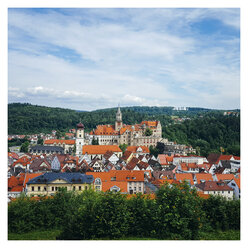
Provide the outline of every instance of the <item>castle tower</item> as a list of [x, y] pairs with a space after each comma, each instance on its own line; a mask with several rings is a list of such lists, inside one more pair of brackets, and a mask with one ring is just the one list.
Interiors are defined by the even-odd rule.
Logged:
[[79, 124], [77, 124], [76, 133], [76, 156], [81, 156], [82, 154], [82, 150], [84, 143], [84, 126], [81, 122], [81, 120]]
[[115, 129], [117, 131], [119, 131], [122, 127], [123, 126], [122, 119], [122, 114], [120, 110], [120, 108], [119, 106], [116, 114]]

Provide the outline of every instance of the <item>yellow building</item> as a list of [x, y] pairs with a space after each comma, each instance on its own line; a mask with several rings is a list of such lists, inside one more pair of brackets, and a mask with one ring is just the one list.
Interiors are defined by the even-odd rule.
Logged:
[[64, 188], [68, 191], [74, 191], [79, 192], [79, 193], [83, 191], [91, 188], [93, 189], [94, 188], [93, 183], [94, 179], [92, 175], [87, 175], [80, 173], [63, 173], [49, 172], [32, 179], [26, 184], [26, 190], [27, 196], [51, 196], [55, 194], [60, 188]]

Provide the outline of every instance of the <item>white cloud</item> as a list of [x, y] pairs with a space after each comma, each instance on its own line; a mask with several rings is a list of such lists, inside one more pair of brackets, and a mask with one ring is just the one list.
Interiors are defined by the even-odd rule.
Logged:
[[[99, 9], [81, 10], [66, 10], [76, 15], [65, 17], [55, 11], [50, 11], [46, 14], [30, 13], [29, 11], [11, 10], [9, 14], [9, 95], [11, 101], [16, 98], [42, 102], [47, 97], [46, 105], [56, 103], [70, 108], [70, 103], [78, 109], [101, 108], [115, 106], [121, 101], [126, 105], [184, 105], [196, 104], [206, 107], [210, 105], [237, 106], [239, 99], [239, 38], [235, 36], [217, 40], [211, 36], [208, 41], [191, 31], [191, 24], [207, 18], [216, 18], [226, 25], [239, 29], [239, 15], [237, 10], [220, 9], [151, 9], [144, 11], [139, 9], [135, 10], [128, 9], [124, 11], [112, 9], [103, 10]], [[232, 18], [234, 23], [229, 23]]]

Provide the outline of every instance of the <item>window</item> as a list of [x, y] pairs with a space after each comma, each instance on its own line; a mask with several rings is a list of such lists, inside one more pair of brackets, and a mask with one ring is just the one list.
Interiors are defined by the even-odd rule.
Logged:
[[76, 188], [77, 187], [73, 186], [73, 190], [76, 190]]
[[81, 191], [81, 186], [79, 186], [79, 190]]
[[32, 186], [32, 191], [34, 191], [34, 186]]
[[230, 194], [230, 191], [228, 191], [228, 194]]
[[52, 191], [54, 191], [54, 187], [52, 187]]
[[139, 191], [141, 191], [141, 187], [139, 187]]
[[48, 188], [44, 187], [44, 191], [48, 190], [46, 189]]
[[85, 190], [89, 189], [87, 188], [89, 187], [85, 186]]
[[59, 190], [58, 189], [58, 187], [55, 187], [55, 191]]
[[38, 186], [38, 191], [40, 191], [40, 186]]

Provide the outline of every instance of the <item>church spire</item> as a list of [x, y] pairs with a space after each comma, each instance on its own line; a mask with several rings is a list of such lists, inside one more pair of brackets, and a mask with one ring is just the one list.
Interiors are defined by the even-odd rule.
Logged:
[[116, 121], [118, 122], [122, 122], [122, 115], [119, 104], [118, 105], [118, 109], [116, 115]]

